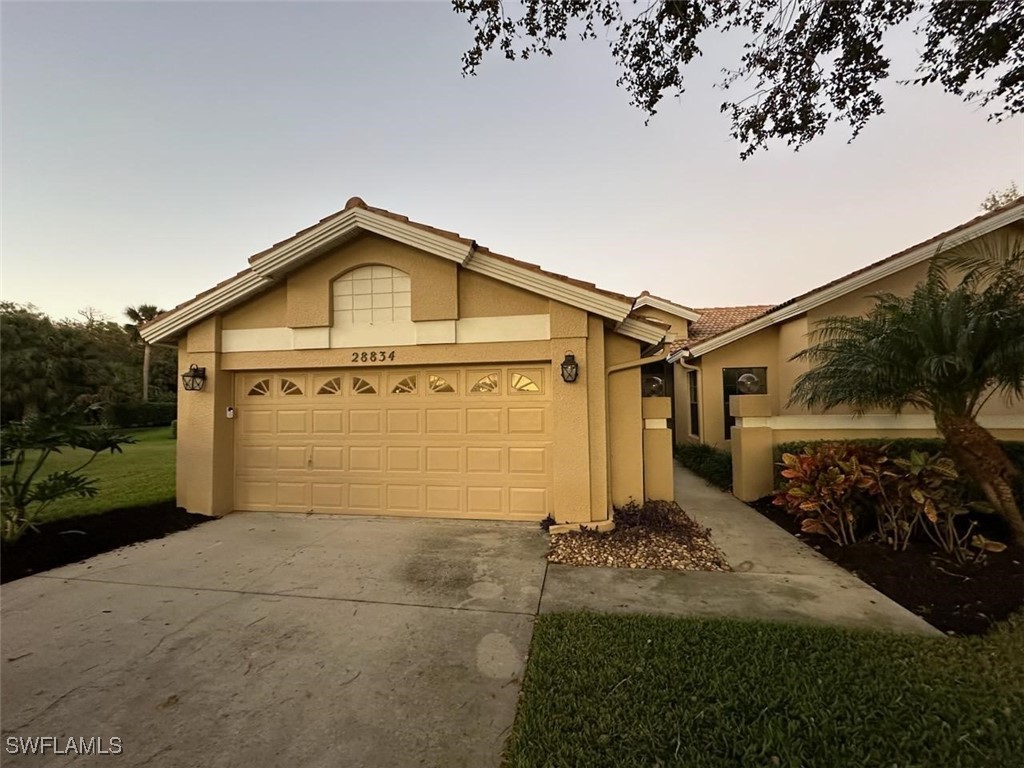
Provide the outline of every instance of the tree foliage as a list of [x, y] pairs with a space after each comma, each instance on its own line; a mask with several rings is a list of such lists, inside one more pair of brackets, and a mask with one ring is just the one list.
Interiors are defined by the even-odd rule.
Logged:
[[[127, 329], [92, 310], [83, 310], [78, 320], [53, 321], [34, 307], [0, 301], [0, 367], [4, 384], [0, 391], [0, 416], [3, 422], [22, 419], [43, 413], [60, 413], [70, 406], [136, 401], [141, 398], [143, 349]], [[176, 355], [172, 349], [156, 348], [154, 352], [151, 378], [156, 399], [174, 399], [176, 392]]]
[[653, 117], [663, 97], [685, 91], [684, 69], [703, 51], [706, 31], [739, 32], [746, 41], [736, 67], [722, 71], [724, 88], [746, 91], [722, 102], [721, 110], [731, 115], [733, 137], [742, 142], [744, 159], [776, 138], [798, 148], [825, 132], [829, 123], [848, 123], [855, 138], [871, 118], [885, 111], [879, 85], [890, 76], [890, 58], [885, 51], [884, 33], [900, 24], [913, 23], [920, 42], [917, 76], [909, 82], [919, 85], [936, 84], [944, 90], [988, 109], [990, 119], [1001, 120], [1024, 110], [1024, 5], [1016, 0], [961, 2], [927, 2], [916, 0], [652, 0], [645, 6], [613, 0], [520, 0], [521, 15], [507, 15], [504, 3], [493, 0], [452, 0], [455, 11], [466, 16], [474, 31], [474, 44], [463, 56], [463, 74], [476, 75], [486, 53], [497, 48], [508, 60], [553, 54], [555, 43], [576, 35], [585, 40], [605, 37], [621, 73], [616, 83], [628, 91], [631, 103]]
[[794, 383], [790, 403], [828, 410], [846, 404], [858, 414], [877, 407], [897, 413], [908, 407], [931, 411], [957, 465], [977, 483], [994, 509], [1008, 520], [1017, 541], [1024, 544], [1024, 525], [1013, 489], [1018, 471], [993, 436], [977, 423], [978, 412], [991, 397], [1001, 397], [1010, 404], [1024, 400], [1024, 245], [1019, 241], [990, 239], [973, 247], [965, 247], [934, 259], [928, 277], [908, 296], [881, 293], [866, 316], [837, 316], [825, 318], [811, 331], [811, 345], [793, 358], [809, 361], [811, 368]]
[[131, 322], [123, 326], [125, 330], [131, 337], [134, 342], [141, 342], [141, 338], [139, 334], [139, 327], [153, 319], [163, 311], [151, 304], [140, 304], [136, 306], [129, 306], [125, 308], [124, 312]]
[[1013, 202], [1022, 196], [1022, 194], [1015, 182], [1011, 181], [1009, 185], [1004, 189], [999, 191], [992, 190], [981, 203], [980, 209], [986, 212], [991, 212], [996, 210]]

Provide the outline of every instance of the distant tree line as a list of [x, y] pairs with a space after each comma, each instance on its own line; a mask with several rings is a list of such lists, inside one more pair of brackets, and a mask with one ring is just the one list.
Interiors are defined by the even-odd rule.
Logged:
[[[78, 319], [53, 320], [33, 306], [0, 301], [0, 421], [5, 423], [39, 415], [59, 413], [72, 406], [93, 406], [98, 410], [109, 405], [148, 401], [175, 401], [177, 388], [176, 350], [164, 347], [150, 347], [141, 342], [137, 326], [159, 312], [152, 304], [128, 308], [125, 313], [133, 322], [121, 325], [93, 309], [80, 310]], [[144, 393], [144, 368], [148, 362], [148, 392]]]

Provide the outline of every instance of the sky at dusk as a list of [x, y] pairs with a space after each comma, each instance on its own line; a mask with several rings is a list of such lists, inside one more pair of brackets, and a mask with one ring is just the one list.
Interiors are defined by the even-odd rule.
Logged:
[[[988, 123], [983, 110], [936, 90], [886, 85], [887, 111], [849, 145], [849, 128], [839, 125], [798, 153], [778, 143], [742, 162], [714, 85], [722, 68], [735, 61], [737, 41], [714, 33], [705, 38], [705, 56], [687, 72], [688, 93], [666, 101], [650, 125], [615, 84], [617, 73], [604, 41], [563, 43], [552, 58], [511, 63], [491, 54], [475, 78], [462, 78], [460, 56], [472, 42], [472, 28], [445, 3], [83, 2], [4, 2], [0, 7], [2, 86], [2, 297], [62, 318], [90, 306], [120, 321], [124, 306], [148, 302], [168, 309], [246, 267], [247, 257], [336, 211], [352, 196], [436, 227], [457, 231], [496, 251], [630, 295], [645, 289], [691, 307], [772, 302], [786, 299], [970, 219], [987, 193], [1024, 180], [1024, 120]], [[894, 79], [912, 75], [916, 40], [905, 28], [892, 34]]]

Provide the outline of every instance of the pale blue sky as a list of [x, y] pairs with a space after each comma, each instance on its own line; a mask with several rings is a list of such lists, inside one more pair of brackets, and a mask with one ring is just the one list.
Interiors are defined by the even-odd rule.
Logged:
[[[554, 57], [511, 64], [491, 55], [476, 78], [461, 78], [459, 57], [472, 40], [471, 27], [445, 3], [3, 3], [1, 8], [3, 109], [2, 296], [63, 318], [89, 305], [118, 319], [125, 304], [175, 305], [245, 267], [248, 256], [343, 207], [349, 196], [464, 235], [500, 252], [631, 295], [645, 289], [691, 306], [773, 302], [787, 298], [969, 219], [989, 190], [1024, 181], [1024, 120], [988, 124], [983, 112], [937, 90], [886, 87], [887, 109], [851, 146], [842, 125], [798, 153], [779, 144], [743, 163], [712, 85], [734, 46], [714, 34], [683, 98], [668, 100], [649, 126], [614, 84], [616, 72], [603, 42], [563, 44]], [[895, 74], [910, 75], [915, 39], [901, 31]]]

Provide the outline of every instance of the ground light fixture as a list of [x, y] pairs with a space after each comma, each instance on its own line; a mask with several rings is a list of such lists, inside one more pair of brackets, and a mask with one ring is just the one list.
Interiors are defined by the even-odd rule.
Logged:
[[202, 390], [206, 379], [206, 371], [205, 367], [200, 367], [193, 363], [185, 373], [181, 376], [184, 389], [188, 391], [197, 391]]
[[579, 365], [573, 352], [567, 352], [563, 361], [560, 366], [561, 370], [561, 376], [564, 382], [568, 383], [572, 383], [577, 380], [579, 372]]

